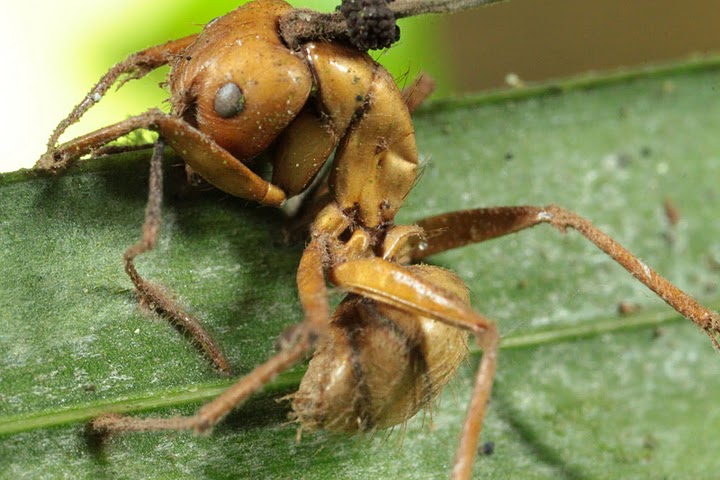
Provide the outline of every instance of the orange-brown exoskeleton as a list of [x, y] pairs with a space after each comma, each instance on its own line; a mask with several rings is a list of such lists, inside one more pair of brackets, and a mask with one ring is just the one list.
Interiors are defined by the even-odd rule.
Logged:
[[[298, 267], [297, 283], [305, 320], [281, 335], [280, 350], [192, 416], [163, 419], [104, 415], [93, 422], [94, 429], [107, 432], [190, 429], [199, 432], [208, 431], [239, 404], [281, 372], [315, 352], [297, 393], [292, 396], [293, 415], [306, 430], [319, 428], [352, 433], [384, 428], [405, 422], [437, 396], [465, 356], [467, 335], [472, 334], [483, 352], [451, 477], [469, 479], [496, 367], [499, 339], [495, 323], [471, 309], [466, 286], [456, 274], [437, 267], [411, 264], [437, 252], [513, 233], [546, 222], [561, 230], [575, 228], [678, 311], [709, 333], [716, 347], [720, 318], [671, 284], [583, 218], [556, 206], [498, 207], [455, 212], [421, 220], [414, 226], [394, 225], [394, 218], [417, 178], [418, 160], [413, 127], [407, 105], [389, 73], [364, 53], [333, 42], [310, 41], [290, 50], [277, 30], [279, 20], [294, 9], [280, 0], [256, 0], [208, 24], [202, 33], [136, 53], [110, 71], [51, 137], [49, 151], [39, 160], [39, 168], [53, 169], [99, 149], [116, 138], [143, 127], [160, 133], [151, 159], [150, 194], [142, 239], [125, 253], [126, 268], [142, 299], [188, 329], [222, 370], [230, 368], [210, 335], [135, 271], [134, 257], [154, 246], [159, 226], [163, 152], [166, 142], [196, 174], [226, 193], [278, 207], [288, 198], [306, 190], [334, 150], [335, 156], [327, 176], [327, 186], [306, 200], [310, 237]], [[123, 72], [136, 77], [168, 62], [173, 67], [168, 80], [172, 110], [168, 115], [154, 109], [55, 147], [55, 143], [65, 127], [79, 118]], [[265, 179], [246, 165], [261, 152], [269, 152], [273, 173]], [[327, 282], [349, 293], [333, 315], [329, 314]]]

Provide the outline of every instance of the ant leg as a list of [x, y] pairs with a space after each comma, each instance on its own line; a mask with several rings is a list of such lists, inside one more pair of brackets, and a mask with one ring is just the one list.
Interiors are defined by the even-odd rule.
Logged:
[[418, 225], [428, 233], [427, 244], [423, 244], [414, 251], [413, 259], [417, 260], [435, 253], [473, 243], [480, 242], [526, 229], [542, 223], [548, 223], [563, 232], [568, 228], [575, 229], [629, 272], [678, 312], [690, 320], [707, 333], [716, 349], [720, 350], [720, 314], [708, 309], [645, 264], [634, 255], [606, 234], [598, 229], [588, 220], [570, 211], [555, 205], [549, 205], [544, 207], [528, 206], [488, 208], [447, 213], [419, 221]]
[[162, 165], [165, 142], [159, 138], [155, 145], [150, 164], [149, 191], [141, 239], [129, 247], [124, 254], [125, 270], [135, 286], [142, 303], [158, 313], [195, 341], [203, 352], [209, 357], [214, 365], [223, 373], [230, 374], [230, 367], [229, 363], [212, 337], [202, 326], [199, 321], [186, 313], [173, 302], [160, 287], [142, 278], [137, 271], [134, 264], [134, 259], [139, 255], [153, 249], [158, 238], [161, 221], [161, 208], [163, 191], [162, 180]]
[[109, 155], [115, 155], [152, 149], [154, 145], [154, 141], [150, 143], [139, 144], [129, 145], [106, 145], [102, 147], [98, 148], [93, 151], [93, 156], [98, 157]]
[[416, 76], [411, 85], [402, 89], [402, 98], [411, 114], [433, 93], [436, 87], [436, 82], [431, 76], [423, 72], [422, 72]]
[[235, 408], [279, 374], [303, 359], [312, 349], [320, 337], [324, 336], [329, 316], [328, 295], [323, 273], [327, 248], [324, 241], [314, 238], [306, 248], [298, 269], [297, 280], [300, 298], [305, 314], [303, 322], [289, 329], [283, 334], [279, 343], [281, 350], [241, 379], [216, 398], [199, 409], [196, 414], [187, 417], [161, 418], [137, 418], [110, 413], [101, 416], [90, 422], [90, 428], [100, 434], [135, 431], [182, 430], [193, 430], [197, 433], [206, 433]]
[[230, 387], [219, 396], [204, 406], [194, 415], [185, 417], [155, 418], [139, 418], [112, 413], [102, 415], [91, 421], [89, 425], [92, 432], [102, 435], [127, 432], [140, 432], [170, 430], [192, 430], [196, 433], [207, 433], [221, 420], [234, 409], [244, 402], [250, 395], [268, 383], [279, 374], [291, 367], [305, 356], [311, 348], [311, 342], [305, 338], [291, 346], [281, 351]]
[[497, 207], [483, 208], [450, 212], [419, 220], [415, 224], [426, 232], [426, 242], [419, 245], [412, 254], [412, 261], [416, 261], [441, 252], [471, 244], [477, 243], [514, 233], [534, 226], [543, 222], [538, 218], [542, 208], [525, 206]]
[[120, 81], [119, 88], [128, 81], [141, 78], [148, 73], [170, 62], [190, 45], [198, 35], [192, 35], [187, 37], [149, 48], [132, 54], [114, 66], [104, 75], [79, 104], [75, 106], [69, 115], [58, 124], [49, 139], [47, 145], [47, 150], [36, 163], [35, 168], [46, 169], [62, 168], [66, 165], [56, 165], [54, 154], [57, 141], [69, 126], [77, 122], [94, 104], [98, 102], [118, 79], [124, 75], [128, 76]]
[[437, 285], [433, 278], [438, 270], [445, 276], [451, 275], [457, 282], [462, 283], [453, 273], [434, 267], [421, 265], [409, 267], [378, 258], [351, 261], [335, 265], [329, 273], [333, 283], [346, 290], [421, 316], [431, 318], [469, 331], [475, 335], [478, 343], [483, 352], [461, 437], [452, 472], [452, 479], [470, 479], [486, 409], [492, 388], [499, 345], [499, 335], [495, 323], [474, 311], [456, 295]]
[[261, 178], [209, 137], [180, 118], [164, 113], [157, 109], [152, 109], [147, 112], [84, 135], [59, 146], [52, 153], [57, 162], [55, 166], [65, 166], [70, 162], [103, 146], [112, 141], [138, 129], [147, 129], [157, 131], [174, 150], [193, 170], [219, 189], [234, 196], [254, 201], [269, 206], [280, 206], [285, 200], [285, 194], [281, 189]]

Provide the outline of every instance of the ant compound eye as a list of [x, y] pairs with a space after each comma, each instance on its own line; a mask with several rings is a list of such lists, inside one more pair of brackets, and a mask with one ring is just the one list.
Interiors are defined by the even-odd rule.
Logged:
[[232, 82], [228, 82], [219, 88], [215, 95], [214, 104], [214, 111], [222, 118], [230, 118], [235, 116], [243, 111], [245, 100], [242, 92], [238, 85]]

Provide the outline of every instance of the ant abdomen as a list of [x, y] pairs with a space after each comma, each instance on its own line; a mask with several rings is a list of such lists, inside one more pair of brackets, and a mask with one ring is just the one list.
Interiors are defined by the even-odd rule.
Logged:
[[[439, 321], [401, 310], [396, 307], [350, 293], [339, 305], [329, 327], [329, 331], [322, 344], [317, 348], [299, 388], [292, 401], [293, 415], [306, 430], [324, 429], [339, 432], [354, 433], [386, 428], [405, 422], [423, 408], [429, 407], [447, 383], [467, 353], [467, 332]], [[468, 303], [467, 289], [460, 279], [447, 269], [425, 265], [407, 267]]]

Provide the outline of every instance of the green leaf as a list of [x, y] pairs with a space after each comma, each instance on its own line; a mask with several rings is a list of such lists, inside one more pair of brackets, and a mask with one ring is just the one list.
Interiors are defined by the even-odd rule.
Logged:
[[[0, 478], [41, 478], [443, 478], [449, 473], [479, 353], [474, 351], [431, 415], [420, 415], [393, 433], [359, 438], [308, 432], [296, 443], [296, 426], [286, 423], [288, 404], [276, 401], [297, 386], [303, 366], [283, 375], [204, 438], [187, 433], [154, 433], [117, 436], [100, 448], [85, 441], [82, 423], [103, 411], [153, 411], [152, 415], [188, 414], [230, 384], [171, 326], [140, 310], [121, 262], [122, 251], [139, 237], [146, 195], [147, 153], [139, 153], [86, 162], [57, 178], [23, 171], [0, 176]], [[498, 321], [504, 337], [496, 383], [482, 437], [496, 446], [493, 456], [480, 456], [474, 469], [478, 478], [707, 478], [720, 467], [719, 357], [704, 334], [676, 314], [576, 233], [561, 235], [546, 226], [435, 256], [431, 262], [456, 270], [470, 286], [475, 308]], [[416, 116], [418, 145], [426, 169], [397, 221], [406, 222], [445, 211], [479, 206], [558, 203], [588, 217], [664, 275], [711, 305], [718, 305], [720, 138], [720, 60], [710, 59], [655, 70], [579, 80], [531, 89], [431, 104]], [[272, 354], [274, 337], [302, 317], [293, 280], [303, 245], [284, 242], [282, 213], [212, 192], [190, 192], [184, 185], [183, 168], [175, 163], [169, 166], [162, 237], [155, 251], [138, 259], [139, 270], [164, 285], [216, 335], [239, 376]], [[670, 225], [662, 205], [670, 200], [681, 214], [678, 224]], [[616, 311], [622, 300], [642, 307], [639, 312], [619, 317]]]

